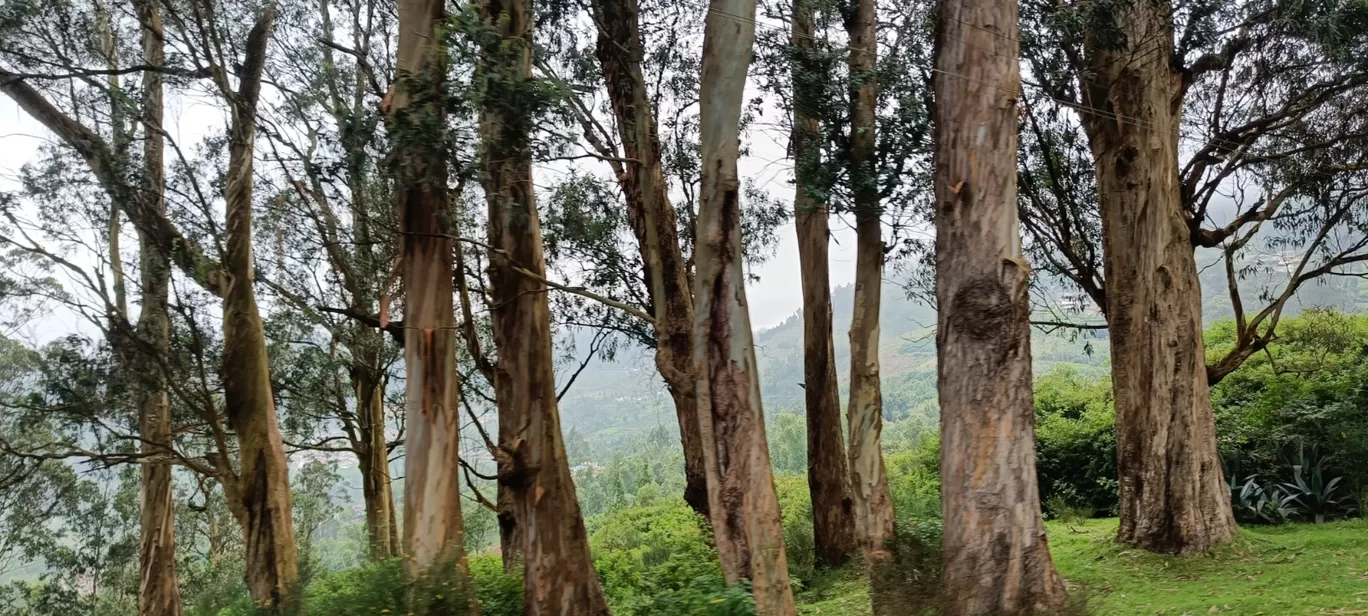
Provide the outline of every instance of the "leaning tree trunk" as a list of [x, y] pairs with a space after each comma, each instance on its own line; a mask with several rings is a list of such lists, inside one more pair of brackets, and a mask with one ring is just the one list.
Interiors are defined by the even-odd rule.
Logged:
[[[459, 385], [456, 368], [456, 332], [452, 283], [454, 220], [448, 210], [444, 92], [445, 52], [436, 29], [444, 14], [443, 0], [404, 0], [399, 3], [399, 35], [396, 70], [400, 78], [392, 90], [390, 131], [393, 142], [392, 161], [400, 220], [402, 276], [405, 298], [406, 444], [404, 539], [406, 572], [412, 585], [409, 610], [422, 614], [477, 613], [465, 558], [459, 472]], [[437, 580], [456, 583], [449, 590], [437, 585]]]
[[488, 207], [488, 232], [493, 331], [497, 351], [496, 388], [500, 409], [498, 481], [509, 488], [522, 541], [524, 569], [524, 613], [528, 616], [574, 615], [597, 616], [610, 613], [590, 556], [589, 546], [564, 447], [557, 404], [550, 318], [540, 224], [532, 179], [530, 139], [532, 121], [522, 99], [531, 85], [532, 13], [522, 0], [487, 0], [484, 14], [499, 32], [487, 41], [481, 56], [484, 103], [480, 118], [485, 190]]
[[[164, 363], [170, 356], [169, 284], [171, 269], [152, 238], [140, 233], [141, 282], [142, 290], [137, 334], [141, 369], [137, 377], [140, 434], [144, 450], [168, 453], [172, 443], [171, 410]], [[172, 467], [169, 460], [159, 460], [141, 466], [139, 578], [138, 613], [142, 616], [180, 616], [183, 612], [176, 575]], [[163, 91], [161, 73], [147, 71], [142, 74], [142, 122], [145, 127], [142, 183], [135, 198], [144, 200], [145, 206], [160, 215], [165, 215], [164, 189], [164, 139], [160, 132], [163, 120]], [[139, 0], [136, 7], [140, 23], [144, 64], [155, 67], [164, 64], [164, 43], [159, 4], [154, 0]]]
[[877, 94], [875, 77], [877, 41], [874, 0], [857, 0], [854, 18], [849, 22], [852, 119], [849, 143], [849, 163], [855, 196], [856, 238], [857, 255], [852, 321], [849, 333], [851, 358], [848, 415], [850, 445], [849, 454], [856, 527], [869, 571], [872, 607], [877, 615], [897, 613], [894, 562], [894, 513], [881, 448], [882, 414], [879, 351], [879, 326], [884, 250], [881, 225], [875, 138]]
[[816, 564], [832, 567], [842, 565], [856, 546], [853, 509], [845, 447], [833, 339], [832, 306], [829, 275], [829, 229], [827, 208], [813, 193], [817, 179], [816, 166], [820, 164], [820, 123], [813, 111], [821, 107], [826, 76], [813, 56], [814, 26], [814, 1], [794, 0], [790, 43], [797, 50], [792, 69], [793, 95], [793, 123], [791, 142], [795, 163], [795, 189], [794, 205], [803, 297], [804, 349], [804, 383], [807, 417], [807, 475], [812, 505]]
[[399, 531], [393, 526], [394, 508], [386, 438], [384, 430], [384, 379], [379, 373], [378, 363], [371, 350], [380, 344], [379, 337], [373, 330], [365, 329], [358, 332], [358, 364], [354, 369], [354, 380], [357, 405], [356, 413], [360, 444], [358, 468], [362, 476], [363, 499], [372, 560], [382, 560], [399, 555]]
[[796, 609], [790, 586], [777, 496], [769, 460], [755, 354], [745, 294], [740, 231], [740, 196], [737, 166], [741, 104], [755, 37], [756, 0], [711, 0], [706, 20], [700, 86], [700, 112], [702, 180], [696, 234], [694, 365], [712, 526], [725, 580], [730, 584], [749, 578], [759, 614], [766, 616], [790, 616]]
[[253, 160], [257, 98], [269, 35], [276, 12], [270, 8], [249, 33], [240, 89], [231, 102], [232, 123], [225, 188], [226, 218], [226, 271], [228, 280], [223, 299], [224, 343], [222, 376], [227, 419], [239, 440], [239, 469], [234, 510], [243, 531], [247, 588], [253, 600], [270, 614], [292, 613], [297, 607], [298, 565], [292, 515], [288, 468], [274, 406], [263, 324], [255, 298], [252, 241], [252, 216]]
[[620, 180], [627, 198], [628, 214], [641, 250], [656, 339], [656, 365], [675, 403], [685, 461], [685, 501], [699, 514], [708, 516], [708, 503], [703, 462], [703, 444], [699, 433], [692, 361], [693, 298], [678, 237], [676, 212], [670, 202], [661, 162], [656, 125], [641, 67], [643, 48], [639, 27], [638, 0], [597, 0], [594, 5], [599, 24], [597, 50], [615, 115], [625, 158], [637, 161], [624, 165]]
[[1203, 551], [1232, 539], [1236, 528], [1221, 467], [1207, 382], [1201, 320], [1201, 294], [1188, 223], [1181, 204], [1177, 154], [1180, 114], [1180, 76], [1172, 67], [1172, 5], [1164, 0], [1139, 0], [1117, 10], [1118, 25], [1131, 49], [1089, 40], [1090, 98], [1102, 114], [1081, 114], [1095, 162], [1102, 221], [1113, 384], [1116, 408], [1120, 517], [1117, 539], [1155, 552], [1185, 554]]
[[941, 489], [944, 526], [943, 614], [950, 615], [1058, 614], [1066, 605], [1065, 589], [1051, 559], [1043, 528], [1036, 474], [1030, 338], [1029, 270], [1023, 256], [1018, 226], [1016, 172], [1019, 74], [1016, 0], [942, 0], [938, 5], [934, 123], [938, 382], [941, 417]]

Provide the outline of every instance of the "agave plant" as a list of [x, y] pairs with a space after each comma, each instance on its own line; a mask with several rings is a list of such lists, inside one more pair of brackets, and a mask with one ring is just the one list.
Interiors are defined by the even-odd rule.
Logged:
[[1326, 481], [1320, 465], [1316, 463], [1308, 473], [1304, 473], [1303, 466], [1293, 466], [1293, 481], [1282, 484], [1283, 489], [1300, 508], [1302, 513], [1313, 518], [1315, 523], [1319, 524], [1324, 522], [1327, 516], [1352, 513], [1353, 507], [1346, 495], [1337, 494], [1342, 477], [1335, 477]]
[[1285, 523], [1299, 512], [1294, 506], [1296, 496], [1287, 493], [1276, 483], [1266, 487], [1259, 484], [1257, 475], [1249, 475], [1242, 484], [1233, 476], [1229, 479], [1228, 486], [1231, 492], [1231, 503], [1237, 520], [1242, 523], [1278, 525]]

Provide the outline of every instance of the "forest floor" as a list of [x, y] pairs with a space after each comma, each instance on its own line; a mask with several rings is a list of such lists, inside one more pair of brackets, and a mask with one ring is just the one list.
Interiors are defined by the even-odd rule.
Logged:
[[[1184, 558], [1156, 555], [1115, 543], [1116, 519], [1069, 523], [1046, 523], [1054, 561], [1072, 593], [1087, 596], [1088, 613], [1098, 616], [1143, 614], [1192, 615], [1213, 613], [1274, 616], [1308, 614], [1368, 615], [1368, 522], [1357, 520], [1326, 523], [1244, 527], [1235, 541], [1206, 555]], [[799, 596], [800, 614], [854, 616], [868, 613], [867, 594], [862, 581], [853, 573], [842, 571], [830, 573]]]

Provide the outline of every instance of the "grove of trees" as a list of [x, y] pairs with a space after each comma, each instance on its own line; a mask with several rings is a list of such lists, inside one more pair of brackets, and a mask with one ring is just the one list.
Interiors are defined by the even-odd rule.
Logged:
[[[797, 616], [795, 593], [813, 574], [854, 563], [874, 614], [1057, 614], [1076, 609], [1051, 556], [1043, 519], [1067, 509], [1119, 517], [1117, 541], [1155, 553], [1194, 556], [1233, 541], [1239, 526], [1301, 515], [1251, 500], [1294, 441], [1298, 482], [1320, 448], [1355, 489], [1368, 490], [1355, 466], [1354, 357], [1366, 346], [1356, 316], [1314, 310], [1294, 319], [1300, 294], [1328, 281], [1361, 277], [1368, 246], [1368, 5], [1350, 0], [1146, 0], [1065, 4], [1032, 0], [586, 0], [0, 0], [0, 111], [41, 132], [41, 147], [0, 183], [0, 567], [38, 571], [0, 592], [24, 616], [87, 613], [152, 616], [322, 613], [333, 570], [358, 571], [411, 614], [746, 613]], [[565, 421], [563, 399], [590, 365], [631, 348], [647, 349], [650, 377], [666, 391], [667, 420], [610, 462]], [[881, 329], [889, 278], [934, 306], [935, 386], [940, 425], [918, 440], [885, 433], [889, 354]], [[801, 325], [802, 422], [764, 405], [750, 290], [782, 234], [795, 234]], [[1032, 367], [1033, 333], [1106, 342], [1110, 380]], [[364, 555], [340, 565], [321, 541], [335, 526], [336, 459], [355, 461]], [[1231, 321], [1204, 324], [1203, 271], [1222, 268]], [[832, 244], [854, 240], [849, 306], [834, 301]], [[745, 174], [769, 149], [788, 172], [784, 188]], [[1311, 518], [1344, 515], [1329, 486]], [[1324, 387], [1299, 381], [1288, 371], [1337, 375]], [[849, 315], [848, 346], [837, 347], [837, 310]]]

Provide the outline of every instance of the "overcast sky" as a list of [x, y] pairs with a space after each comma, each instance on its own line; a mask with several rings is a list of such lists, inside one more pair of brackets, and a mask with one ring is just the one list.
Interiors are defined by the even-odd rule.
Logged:
[[[801, 292], [796, 237], [791, 221], [778, 231], [778, 244], [772, 247], [774, 254], [752, 273], [758, 274], [760, 280], [747, 286], [752, 324], [755, 329], [763, 329], [777, 324], [801, 306]], [[26, 114], [10, 99], [0, 96], [0, 191], [17, 189], [17, 175], [21, 167], [35, 157], [40, 146], [54, 140], [54, 136]], [[756, 179], [773, 197], [785, 202], [791, 202], [791, 164], [784, 155], [784, 137], [778, 129], [765, 129], [751, 135], [751, 155], [740, 162], [741, 177]], [[167, 128], [178, 143], [195, 144], [220, 121], [222, 116], [204, 102], [167, 97]], [[832, 220], [831, 279], [833, 287], [851, 283], [854, 277], [854, 233], [846, 224]], [[33, 324], [23, 335], [41, 342], [76, 329], [85, 330], [70, 313], [56, 312], [42, 322]]]

